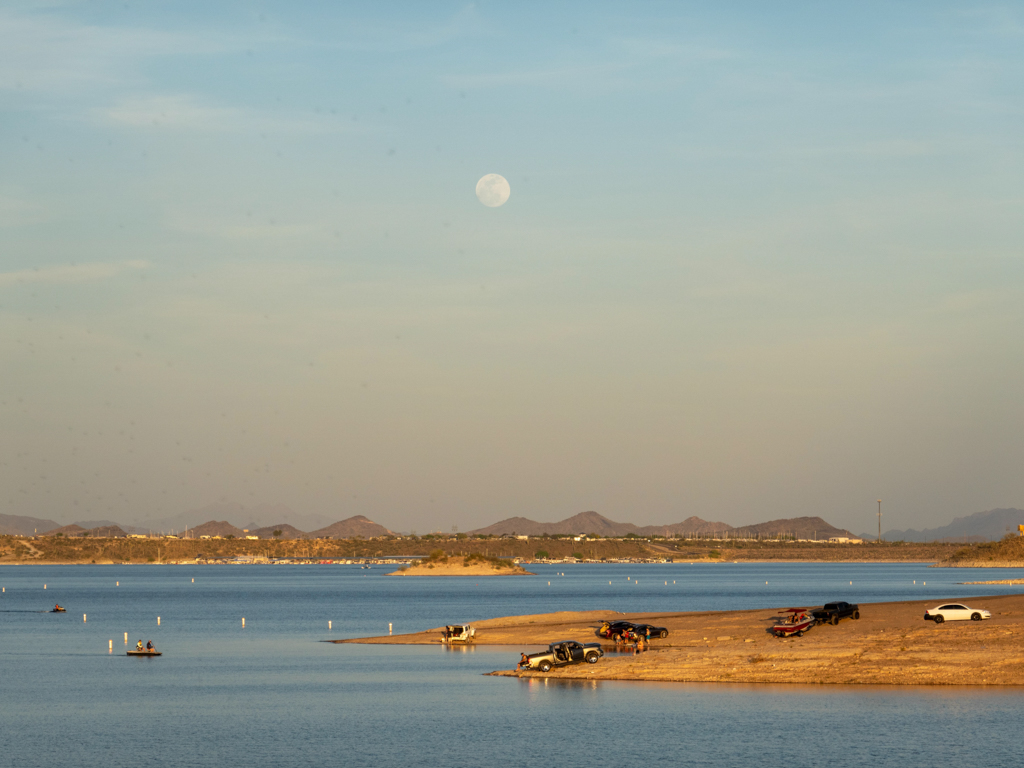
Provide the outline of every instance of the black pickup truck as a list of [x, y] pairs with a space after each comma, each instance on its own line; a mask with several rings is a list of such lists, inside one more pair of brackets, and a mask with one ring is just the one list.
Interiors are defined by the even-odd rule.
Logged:
[[830, 623], [834, 625], [838, 624], [841, 618], [851, 617], [855, 620], [860, 618], [859, 607], [855, 604], [851, 604], [841, 601], [826, 603], [823, 608], [812, 611], [813, 617], [818, 620], [818, 623]]

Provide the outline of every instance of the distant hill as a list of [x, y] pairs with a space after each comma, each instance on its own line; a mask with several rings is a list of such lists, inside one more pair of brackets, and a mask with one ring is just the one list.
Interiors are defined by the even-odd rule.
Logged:
[[239, 538], [243, 537], [247, 535], [243, 530], [232, 525], [226, 521], [209, 521], [190, 528], [188, 532], [188, 538], [198, 538], [204, 535], [225, 537], [230, 535]]
[[70, 524], [72, 525], [62, 526], [46, 532], [46, 536], [54, 536], [58, 535], [69, 536], [76, 536], [86, 532], [87, 529], [76, 524]]
[[[258, 536], [262, 539], [271, 539], [275, 538], [288, 539], [294, 539], [307, 538], [309, 535], [289, 524], [283, 523], [273, 525], [254, 529], [250, 529], [248, 535], [254, 535]], [[280, 537], [274, 537], [274, 531], [281, 531]]]
[[[1016, 533], [1018, 525], [1024, 524], [1024, 510], [1009, 508], [990, 510], [956, 518], [948, 525], [935, 528], [922, 529], [890, 530], [884, 532], [883, 538], [888, 541], [928, 542], [935, 541], [967, 542], [996, 541], [1011, 532]], [[875, 538], [877, 534], [870, 537]]]
[[700, 535], [710, 535], [732, 530], [732, 526], [721, 522], [710, 522], [696, 516], [692, 516], [679, 523], [663, 526], [644, 526], [639, 529], [640, 535], [657, 535], [666, 536], [683, 535], [687, 536]]
[[163, 518], [142, 521], [134, 525], [140, 532], [167, 533], [182, 534], [187, 526], [190, 529], [210, 520], [223, 520], [240, 529], [255, 529], [269, 526], [276, 521], [286, 521], [299, 529], [310, 530], [329, 524], [330, 518], [317, 514], [305, 514], [295, 512], [284, 504], [259, 504], [248, 506], [237, 503], [218, 503]]
[[311, 532], [307, 535], [312, 538], [347, 538], [360, 537], [367, 538], [391, 535], [393, 532], [361, 515], [357, 515]]
[[543, 523], [520, 517], [509, 518], [484, 528], [468, 531], [472, 535], [506, 535], [513, 534], [533, 536], [548, 534], [597, 534], [603, 537], [621, 537], [632, 533], [639, 536], [662, 535], [720, 535], [726, 533], [737, 536], [773, 536], [779, 534], [793, 535], [797, 538], [811, 538], [826, 539], [833, 536], [854, 536], [848, 531], [836, 528], [819, 517], [810, 517], [775, 520], [755, 525], [736, 528], [723, 522], [710, 522], [694, 516], [676, 524], [656, 526], [638, 526], [631, 523], [618, 523], [592, 511], [579, 514], [555, 523]]
[[43, 533], [60, 527], [60, 523], [47, 519], [41, 519], [32, 517], [0, 514], [0, 535], [16, 535], [31, 536], [37, 533]]
[[850, 531], [837, 528], [828, 523], [819, 516], [784, 519], [780, 519], [754, 525], [741, 527], [732, 529], [732, 535], [741, 537], [772, 536], [779, 534], [790, 535], [798, 539], [815, 539], [820, 540], [835, 537], [857, 538]]

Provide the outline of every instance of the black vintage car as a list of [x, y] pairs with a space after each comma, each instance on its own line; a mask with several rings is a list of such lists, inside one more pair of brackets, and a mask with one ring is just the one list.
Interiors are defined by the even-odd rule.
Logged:
[[840, 619], [849, 617], [855, 620], [860, 618], [859, 608], [858, 605], [849, 603], [844, 601], [838, 601], [825, 604], [822, 608], [811, 611], [813, 616], [820, 623], [830, 623], [834, 625], [838, 624]]

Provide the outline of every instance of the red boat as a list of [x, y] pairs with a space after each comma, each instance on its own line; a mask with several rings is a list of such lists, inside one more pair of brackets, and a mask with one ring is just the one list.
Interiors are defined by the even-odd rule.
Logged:
[[817, 621], [809, 611], [805, 608], [790, 608], [784, 612], [787, 616], [772, 627], [772, 631], [777, 637], [802, 636], [805, 631], [815, 626]]

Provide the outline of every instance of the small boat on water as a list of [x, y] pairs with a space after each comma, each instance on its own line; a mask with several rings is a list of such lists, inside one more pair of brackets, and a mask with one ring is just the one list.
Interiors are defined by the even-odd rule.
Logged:
[[784, 612], [787, 616], [772, 627], [772, 632], [778, 637], [802, 636], [805, 631], [813, 627], [817, 624], [817, 619], [805, 608], [790, 608]]
[[55, 607], [55, 608], [50, 610], [49, 612], [56, 613], [66, 612], [66, 609], [62, 607], [56, 606]]
[[127, 651], [127, 656], [146, 657], [160, 656], [163, 654], [155, 649], [149, 650], [144, 649], [142, 650], [131, 650]]

